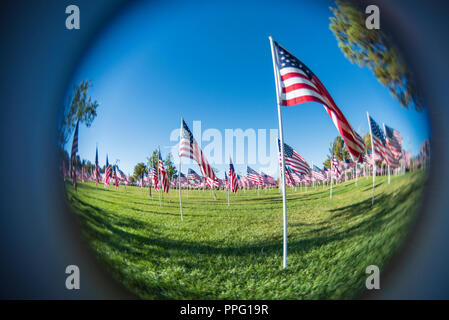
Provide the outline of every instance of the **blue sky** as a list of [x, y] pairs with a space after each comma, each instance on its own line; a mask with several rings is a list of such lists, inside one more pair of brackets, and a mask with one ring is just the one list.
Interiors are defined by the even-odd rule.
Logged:
[[[100, 163], [104, 164], [107, 152], [111, 163], [119, 159], [119, 166], [125, 173], [132, 173], [134, 165], [145, 160], [158, 145], [164, 157], [177, 142], [170, 140], [170, 133], [180, 125], [180, 118], [184, 117], [191, 130], [193, 121], [200, 120], [202, 130], [217, 129], [224, 135], [225, 129], [278, 129], [278, 124], [274, 78], [268, 35], [272, 37], [306, 64], [319, 77], [355, 130], [364, 135], [368, 130], [366, 111], [380, 124], [385, 123], [401, 132], [404, 139], [403, 147], [414, 154], [418, 152], [420, 144], [429, 137], [427, 114], [404, 109], [377, 80], [369, 70], [350, 63], [338, 48], [336, 39], [329, 29], [330, 2], [292, 1], [193, 1], [174, 1], [146, 2], [142, 1], [129, 6], [116, 20], [110, 21], [89, 50], [75, 72], [72, 84], [88, 78], [95, 85], [90, 90], [91, 97], [99, 101], [98, 115], [90, 128], [79, 126], [79, 155], [94, 162], [95, 147], [98, 142]], [[330, 142], [339, 134], [321, 104], [307, 103], [298, 106], [283, 108], [284, 139], [310, 163], [323, 165]], [[254, 168], [277, 176], [277, 154], [273, 154], [272, 164], [249, 164]], [[223, 178], [225, 165], [221, 162], [212, 164], [219, 171], [218, 176]], [[246, 164], [236, 164], [236, 171], [246, 173]], [[254, 154], [256, 149], [245, 146], [245, 154]], [[183, 164], [182, 172], [186, 172], [188, 167], [198, 169], [196, 165]], [[223, 161], [229, 157], [223, 153]], [[202, 141], [203, 148], [209, 143]]]

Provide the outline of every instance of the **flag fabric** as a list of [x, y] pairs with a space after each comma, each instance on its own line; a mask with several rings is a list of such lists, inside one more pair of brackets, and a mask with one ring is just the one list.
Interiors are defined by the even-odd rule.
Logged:
[[402, 137], [400, 133], [396, 130], [384, 125], [386, 142], [386, 146], [388, 163], [392, 169], [399, 167], [399, 161], [401, 157], [402, 153], [402, 146], [401, 148], [402, 141]]
[[313, 167], [312, 173], [312, 177], [313, 177], [319, 180], [325, 180], [325, 176], [323, 172], [320, 168], [315, 165]]
[[[290, 166], [293, 171], [298, 173], [301, 174], [308, 174], [310, 170], [308, 163], [304, 160], [305, 159], [291, 147], [288, 144], [284, 143], [284, 156], [285, 164], [286, 166]], [[280, 141], [278, 138], [278, 141], [279, 153], [281, 152], [281, 148]], [[280, 155], [280, 162], [282, 162], [281, 155], [279, 154]]]
[[71, 175], [73, 180], [73, 184], [75, 187], [77, 183], [76, 178], [76, 154], [78, 150], [78, 136], [79, 124], [79, 120], [76, 125], [75, 131], [72, 144], [71, 157]]
[[109, 182], [111, 173], [110, 168], [108, 161], [108, 156], [107, 154], [106, 161], [105, 176], [105, 180], [104, 187], [105, 187], [109, 186], [110, 180]]
[[99, 182], [100, 175], [100, 171], [98, 159], [98, 147], [96, 147], [96, 151], [95, 164], [95, 179], [97, 185]]
[[168, 176], [166, 170], [165, 170], [161, 155], [160, 150], [159, 151], [159, 155], [158, 168], [160, 175], [160, 179], [163, 192], [168, 193], [169, 191], [169, 185]]
[[231, 159], [230, 158], [229, 170], [230, 188], [230, 190], [234, 193], [238, 192], [237, 191], [238, 185], [238, 181], [234, 167]]
[[159, 189], [159, 181], [157, 172], [155, 166], [153, 166], [150, 170], [150, 178], [153, 185], [155, 189], [155, 191], [158, 191]]
[[224, 182], [225, 190], [228, 190], [228, 178], [226, 172], [226, 170], [224, 173], [225, 177]]
[[286, 174], [285, 176], [287, 185], [295, 187], [295, 181], [292, 174], [293, 174], [293, 171], [290, 166], [286, 166], [286, 171], [285, 169]]
[[114, 178], [116, 190], [118, 190], [119, 186], [119, 180], [117, 174], [116, 166], [113, 167], [114, 173]]
[[276, 66], [280, 76], [280, 86], [279, 90], [281, 105], [286, 106], [292, 106], [308, 102], [316, 102], [322, 104], [329, 115], [347, 146], [348, 150], [354, 159], [361, 162], [364, 149], [364, 141], [357, 132], [355, 132], [324, 86], [315, 74], [302, 62], [276, 42], [274, 42]]
[[402, 141], [402, 137], [400, 133], [396, 130], [386, 125], [385, 124], [385, 129], [386, 143], [388, 147], [391, 151], [393, 153], [394, 157], [398, 159], [401, 157], [402, 153], [402, 146], [401, 148]]
[[186, 157], [195, 160], [199, 166], [203, 176], [206, 180], [209, 186], [213, 186], [216, 180], [217, 180], [214, 172], [212, 168], [209, 164], [201, 149], [198, 145], [191, 132], [184, 120], [182, 120], [181, 136], [180, 141], [180, 157]]
[[248, 180], [255, 183], [255, 184], [259, 184], [260, 183], [259, 174], [254, 170], [248, 166], [247, 167], [247, 176], [246, 176]]
[[341, 173], [340, 168], [340, 165], [338, 159], [334, 156], [332, 160], [332, 167], [333, 173], [337, 175], [338, 177]]
[[382, 161], [383, 160], [388, 161], [387, 156], [386, 146], [386, 142], [384, 134], [381, 128], [380, 127], [370, 115], [369, 118], [373, 145], [374, 153], [378, 155]]
[[190, 169], [188, 170], [187, 179], [190, 181], [199, 182], [201, 181], [201, 177], [192, 169]]

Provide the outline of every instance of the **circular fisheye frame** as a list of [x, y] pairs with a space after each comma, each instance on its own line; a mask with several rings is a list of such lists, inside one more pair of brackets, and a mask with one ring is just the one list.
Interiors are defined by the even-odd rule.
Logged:
[[100, 33], [77, 67], [67, 91], [67, 101], [60, 113], [59, 134], [60, 169], [70, 213], [80, 218], [82, 236], [109, 274], [140, 298], [151, 299], [350, 299], [380, 288], [381, 278], [404, 243], [418, 215], [430, 160], [430, 128], [426, 106], [412, 73], [389, 34], [378, 25], [381, 13], [375, 5], [369, 8], [338, 1], [329, 7], [305, 1], [263, 2], [241, 2], [237, 11], [233, 4], [224, 1], [220, 3], [136, 3], [126, 9]]

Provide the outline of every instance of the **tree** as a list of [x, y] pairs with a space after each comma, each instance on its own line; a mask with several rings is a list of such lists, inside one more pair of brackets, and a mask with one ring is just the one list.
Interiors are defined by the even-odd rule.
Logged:
[[84, 123], [89, 128], [97, 115], [97, 108], [99, 105], [97, 101], [92, 101], [92, 97], [88, 97], [88, 90], [93, 84], [88, 80], [81, 81], [79, 85], [74, 87], [73, 92], [69, 99], [68, 105], [64, 108], [58, 128], [59, 132], [59, 136], [58, 143], [62, 149], [68, 141], [70, 136], [75, 128], [77, 122]]
[[140, 163], [138, 163], [134, 168], [134, 180], [136, 180], [143, 176], [144, 174], [148, 172], [147, 166], [142, 162]]
[[365, 145], [365, 153], [366, 155], [368, 150], [372, 150], [371, 140], [371, 136], [370, 133], [366, 133], [363, 137], [363, 138]]
[[389, 36], [382, 29], [367, 29], [365, 25], [365, 20], [367, 16], [364, 12], [364, 6], [359, 2], [344, 0], [336, 0], [336, 7], [329, 7], [335, 16], [330, 18], [330, 28], [337, 40], [340, 48], [346, 57], [353, 63], [355, 63], [361, 67], [365, 66], [372, 70], [374, 74], [381, 83], [388, 88], [391, 93], [399, 102], [402, 106], [406, 108], [414, 106], [416, 110], [421, 110], [425, 107], [416, 82], [411, 72], [406, 66], [404, 61], [397, 47], [394, 46]]
[[167, 156], [166, 160], [164, 162], [164, 166], [166, 170], [169, 180], [170, 181], [172, 180], [173, 176], [177, 174], [177, 170], [172, 160], [172, 156], [170, 152]]
[[329, 153], [326, 160], [322, 163], [326, 168], [330, 168], [331, 166], [331, 161], [332, 155], [336, 157], [339, 160], [343, 161], [347, 159], [350, 159], [350, 155], [345, 143], [343, 139], [339, 136], [338, 135], [330, 145], [329, 149]]
[[149, 168], [153, 167], [153, 165], [156, 170], [158, 169], [159, 154], [159, 150], [158, 148], [154, 150], [152, 154], [149, 158], [147, 158]]

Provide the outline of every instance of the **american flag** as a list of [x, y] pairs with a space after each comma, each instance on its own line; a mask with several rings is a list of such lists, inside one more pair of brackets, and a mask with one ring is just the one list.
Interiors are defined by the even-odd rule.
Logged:
[[282, 106], [291, 106], [309, 102], [317, 102], [323, 105], [346, 144], [351, 155], [361, 163], [364, 150], [364, 142], [360, 135], [355, 132], [324, 86], [314, 73], [303, 63], [276, 42], [274, 42], [276, 65], [280, 75], [280, 98]]
[[312, 175], [313, 177], [319, 180], [325, 180], [325, 176], [323, 172], [320, 168], [315, 165], [313, 166]]
[[225, 170], [224, 174], [225, 176], [224, 183], [225, 189], [228, 190], [228, 178]]
[[295, 182], [293, 175], [293, 171], [290, 166], [286, 166], [286, 181], [287, 185], [291, 186], [295, 186], [296, 185]]
[[332, 165], [333, 173], [337, 175], [337, 176], [341, 174], [340, 167], [340, 165], [338, 159], [334, 156], [332, 160]]
[[192, 169], [189, 169], [187, 175], [187, 179], [190, 181], [198, 182], [201, 181], [201, 177]]
[[98, 147], [96, 147], [96, 151], [95, 164], [95, 179], [97, 185], [99, 183], [100, 171], [98, 159]]
[[76, 165], [76, 154], [78, 150], [78, 138], [79, 120], [76, 125], [73, 141], [72, 145], [71, 156], [71, 175], [73, 180], [73, 184], [76, 188], [77, 183], [76, 174], [76, 169], [75, 171]]
[[180, 179], [180, 181], [179, 181], [181, 185], [185, 185], [185, 184], [187, 181], [187, 179], [185, 175], [181, 172], [180, 171], [178, 179]]
[[154, 185], [155, 191], [157, 191], [159, 190], [159, 181], [157, 172], [155, 166], [153, 166], [150, 170], [149, 179], [150, 177], [153, 187]]
[[291, 175], [296, 185], [300, 184], [302, 181], [301, 175], [293, 171], [292, 170]]
[[160, 173], [160, 177], [162, 189], [165, 193], [168, 193], [169, 191], [169, 185], [168, 176], [166, 170], [165, 170], [161, 155], [160, 151], [159, 149], [159, 154], [158, 169]]
[[396, 130], [386, 125], [384, 125], [386, 141], [386, 148], [388, 149], [390, 156], [391, 154], [391, 159], [390, 166], [396, 169], [399, 165], [399, 161], [402, 155], [402, 146], [401, 148], [402, 141], [402, 137], [400, 133]]
[[109, 185], [109, 181], [111, 173], [110, 168], [108, 161], [108, 156], [107, 154], [106, 161], [105, 176], [105, 180], [104, 187], [110, 186]]
[[116, 190], [118, 190], [119, 186], [119, 180], [117, 174], [117, 169], [115, 165], [114, 164], [113, 170], [114, 168], [114, 177]]
[[378, 155], [381, 159], [386, 161], [387, 162], [386, 146], [386, 142], [384, 134], [380, 127], [374, 120], [371, 116], [369, 116], [369, 120], [370, 124], [372, 140], [373, 144], [374, 153]]
[[231, 158], [230, 160], [229, 169], [230, 187], [232, 192], [235, 193], [237, 192], [238, 186], [238, 181]]
[[260, 183], [259, 174], [254, 170], [248, 166], [247, 167], [247, 178], [248, 180], [253, 182], [257, 184], [259, 184]]
[[269, 175], [263, 172], [261, 172], [261, 174], [263, 177], [266, 184], [271, 185], [275, 185], [276, 183], [275, 179]]
[[[284, 158], [286, 166], [290, 166], [293, 171], [298, 173], [301, 174], [307, 174], [311, 171], [310, 170], [308, 163], [304, 160], [305, 159], [291, 147], [288, 144], [284, 143], [284, 154], [285, 158]], [[281, 148], [280, 141], [278, 138], [278, 142], [279, 152], [281, 152]], [[281, 157], [280, 156], [280, 161], [282, 161]]]
[[212, 188], [217, 180], [214, 172], [212, 168], [209, 164], [200, 147], [199, 147], [186, 123], [182, 120], [181, 136], [180, 141], [180, 157], [186, 157], [195, 160], [199, 166], [203, 176], [206, 180], [206, 183]]

